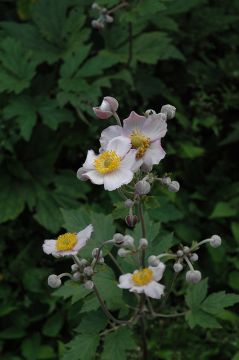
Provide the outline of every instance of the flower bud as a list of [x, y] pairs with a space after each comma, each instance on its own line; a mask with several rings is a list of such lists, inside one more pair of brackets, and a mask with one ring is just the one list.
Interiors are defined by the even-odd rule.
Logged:
[[139, 195], [145, 195], [149, 193], [151, 189], [151, 187], [149, 183], [145, 180], [140, 180], [142, 181], [137, 182], [135, 186], [135, 192]]
[[178, 192], [180, 188], [180, 186], [179, 182], [175, 181], [172, 181], [168, 186], [168, 190], [171, 192]]
[[183, 252], [184, 254], [188, 254], [190, 252], [190, 248], [188, 246], [184, 246], [183, 248]]
[[99, 258], [103, 256], [102, 250], [99, 250], [99, 248], [94, 248], [92, 251], [92, 257], [95, 258], [99, 257]]
[[181, 272], [183, 269], [183, 265], [181, 263], [177, 262], [173, 265], [174, 272], [175, 271], [177, 273]]
[[124, 241], [123, 245], [124, 247], [128, 247], [132, 248], [134, 245], [134, 239], [133, 237], [129, 235], [125, 235], [124, 237]]
[[141, 238], [139, 241], [139, 248], [146, 248], [148, 245], [148, 240], [144, 238]]
[[177, 254], [178, 257], [182, 257], [184, 254], [185, 253], [181, 250], [178, 250], [176, 254]]
[[201, 279], [201, 272], [197, 270], [189, 270], [191, 271], [187, 271], [186, 276], [186, 281], [190, 283], [194, 284], [198, 283]]
[[213, 235], [210, 240], [210, 243], [211, 247], [216, 248], [220, 246], [222, 241], [221, 237], [218, 235]]
[[103, 264], [104, 262], [104, 258], [102, 257], [100, 257], [98, 261], [99, 264]]
[[125, 221], [128, 226], [132, 228], [136, 225], [138, 221], [138, 217], [135, 215], [128, 215], [125, 217]]
[[148, 258], [148, 262], [149, 266], [157, 267], [159, 265], [160, 261], [157, 257], [158, 256], [152, 255]]
[[131, 208], [134, 204], [134, 203], [131, 199], [127, 199], [126, 201], [125, 199], [124, 206], [127, 208]]
[[194, 262], [198, 261], [198, 255], [195, 253], [193, 253], [190, 257], [190, 261]]
[[95, 3], [92, 4], [91, 7], [93, 10], [100, 10], [101, 9], [99, 5], [95, 2]]
[[62, 283], [60, 279], [57, 275], [53, 274], [49, 276], [48, 279], [48, 286], [52, 288], [58, 288], [60, 287]]
[[161, 113], [165, 113], [167, 117], [167, 120], [170, 120], [174, 118], [175, 117], [176, 109], [174, 106], [167, 104], [168, 105], [163, 105], [161, 109]]
[[93, 289], [94, 285], [93, 281], [89, 280], [88, 280], [84, 282], [84, 287], [89, 290]]
[[72, 266], [71, 264], [71, 268], [72, 272], [74, 272], [78, 270], [79, 270], [79, 268], [77, 264], [73, 264]]
[[105, 96], [100, 106], [98, 107], [94, 107], [93, 110], [98, 118], [103, 119], [107, 119], [113, 115], [117, 110], [119, 105], [117, 100], [115, 98], [108, 96], [106, 98]]
[[117, 246], [123, 245], [124, 243], [124, 236], [120, 233], [116, 233], [115, 235], [114, 233], [113, 240]]
[[112, 23], [114, 20], [115, 19], [111, 16], [107, 14], [104, 16], [104, 19], [107, 24], [108, 23]]
[[81, 279], [82, 278], [82, 274], [81, 273], [77, 271], [78, 272], [75, 272], [72, 276], [73, 280], [77, 281]]
[[85, 259], [81, 259], [80, 261], [79, 259], [79, 264], [83, 267], [87, 266], [88, 265], [88, 261]]
[[144, 114], [145, 114], [146, 118], [147, 117], [150, 115], [156, 114], [156, 111], [152, 110], [153, 109], [149, 109], [147, 110], [146, 110]]
[[92, 20], [91, 25], [92, 27], [99, 30], [104, 28], [105, 27], [103, 22], [102, 22], [98, 20]]
[[167, 186], [171, 184], [172, 181], [170, 177], [166, 176], [161, 179], [162, 184], [167, 185]]
[[90, 266], [88, 266], [84, 268], [84, 273], [85, 275], [90, 277], [91, 276], [93, 275], [94, 271], [92, 267]]
[[117, 253], [119, 257], [123, 257], [127, 256], [130, 252], [130, 251], [123, 248], [121, 248], [117, 251], [119, 252]]

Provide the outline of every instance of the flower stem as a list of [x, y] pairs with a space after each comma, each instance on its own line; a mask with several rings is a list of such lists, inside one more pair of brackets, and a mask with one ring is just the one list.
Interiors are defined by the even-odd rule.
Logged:
[[116, 259], [110, 251], [108, 254], [108, 255], [111, 259], [112, 261], [121, 273], [122, 275], [124, 272], [122, 268], [121, 268]]
[[[141, 224], [142, 238], [146, 238], [146, 232], [144, 216], [143, 212], [143, 208], [141, 199], [139, 199], [138, 207], [139, 213], [140, 222]], [[144, 269], [145, 266], [145, 250], [146, 249], [142, 248], [141, 259], [141, 264]]]
[[122, 127], [121, 121], [117, 113], [115, 112], [114, 111], [113, 115], [116, 120], [118, 125], [121, 127]]

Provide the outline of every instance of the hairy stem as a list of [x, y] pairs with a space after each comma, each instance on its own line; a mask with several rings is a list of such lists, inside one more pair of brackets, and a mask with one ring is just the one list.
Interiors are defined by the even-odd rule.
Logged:
[[112, 261], [121, 273], [122, 275], [124, 272], [122, 268], [121, 268], [116, 259], [110, 251], [108, 254]]
[[118, 125], [121, 127], [122, 127], [121, 121], [117, 113], [115, 112], [114, 111], [113, 115], [116, 120]]
[[[142, 238], [146, 238], [146, 232], [144, 216], [143, 212], [143, 208], [141, 199], [139, 199], [138, 207], [140, 222], [141, 224]], [[141, 264], [144, 269], [145, 266], [145, 250], [143, 247], [141, 254]]]

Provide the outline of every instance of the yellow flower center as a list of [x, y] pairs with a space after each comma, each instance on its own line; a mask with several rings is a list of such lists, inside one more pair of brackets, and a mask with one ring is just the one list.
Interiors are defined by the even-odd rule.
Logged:
[[56, 241], [56, 247], [58, 251], [63, 251], [72, 250], [76, 244], [77, 242], [77, 234], [75, 233], [66, 233], [64, 234], [59, 236]]
[[117, 169], [118, 169], [120, 165], [121, 159], [116, 153], [115, 151], [105, 151], [96, 158], [94, 162], [94, 165], [97, 171], [102, 174], [106, 174], [112, 172]]
[[148, 268], [144, 268], [144, 269], [136, 271], [132, 276], [132, 281], [136, 284], [134, 285], [141, 286], [146, 285], [152, 281], [153, 277], [153, 271]]
[[135, 130], [134, 130], [130, 137], [131, 139], [131, 143], [133, 148], [138, 149], [136, 156], [137, 159], [141, 158], [143, 156], [150, 145], [150, 138], [149, 138], [144, 135], [137, 129]]

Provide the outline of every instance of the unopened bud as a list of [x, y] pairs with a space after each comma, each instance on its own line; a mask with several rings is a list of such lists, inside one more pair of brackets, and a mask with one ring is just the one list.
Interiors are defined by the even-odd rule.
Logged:
[[134, 204], [134, 202], [130, 199], [126, 199], [128, 200], [125, 200], [124, 204], [126, 208], [131, 208]]
[[161, 179], [162, 184], [169, 186], [167, 185], [171, 184], [172, 181], [170, 177], [166, 176]]
[[132, 248], [134, 245], [134, 239], [133, 237], [129, 235], [125, 235], [124, 237], [124, 241], [123, 245], [124, 247], [128, 247]]
[[79, 262], [80, 266], [84, 267], [88, 265], [88, 261], [86, 259], [83, 259], [79, 260]]
[[165, 113], [166, 117], [167, 115], [167, 120], [170, 120], [174, 118], [175, 117], [176, 109], [174, 106], [167, 104], [168, 105], [163, 105], [161, 109], [161, 113]]
[[139, 195], [145, 195], [149, 193], [151, 189], [151, 187], [149, 183], [145, 180], [140, 180], [142, 181], [137, 182], [135, 186], [135, 192]]
[[91, 266], [88, 266], [84, 268], [84, 273], [85, 275], [90, 277], [91, 276], [93, 275], [94, 271]]
[[178, 192], [180, 188], [180, 186], [179, 182], [175, 181], [172, 181], [168, 186], [168, 190], [171, 192]]
[[144, 114], [145, 114], [146, 118], [147, 117], [150, 115], [156, 114], [156, 111], [152, 110], [153, 109], [149, 109], [147, 110], [146, 110]]
[[151, 266], [155, 267], [159, 265], [160, 261], [155, 255], [151, 255], [148, 259], [148, 264]]
[[194, 284], [198, 283], [201, 279], [201, 272], [197, 270], [191, 270], [186, 273], [186, 281], [190, 283]]
[[132, 228], [137, 224], [138, 220], [137, 216], [135, 215], [128, 215], [125, 217], [125, 221], [128, 226]]
[[123, 248], [121, 248], [117, 251], [119, 252], [117, 253], [119, 257], [123, 257], [127, 256], [130, 252], [130, 251]]
[[97, 3], [93, 3], [91, 7], [93, 10], [97, 10], [101, 9], [99, 5]]
[[139, 248], [146, 248], [148, 245], [148, 240], [144, 238], [141, 238], [139, 242]]
[[124, 236], [120, 233], [116, 233], [115, 235], [114, 233], [113, 240], [117, 246], [119, 246], [123, 244], [124, 244]]
[[107, 14], [106, 14], [104, 18], [105, 22], [108, 23], [112, 23], [114, 20], [115, 19], [111, 16]]
[[183, 269], [183, 265], [180, 263], [178, 262], [174, 264], [173, 267], [174, 271], [177, 273], [181, 272]]
[[48, 279], [48, 286], [52, 288], [58, 288], [60, 287], [62, 283], [60, 279], [57, 275], [53, 274], [49, 276]]
[[77, 281], [81, 279], [82, 275], [80, 272], [75, 272], [72, 276], [73, 280]]
[[98, 20], [92, 20], [91, 24], [93, 28], [97, 29], [99, 30], [104, 28], [105, 27], [103, 23], [104, 22], [102, 22]]
[[190, 248], [188, 246], [184, 246], [183, 248], [183, 252], [184, 254], [188, 254], [190, 252]]
[[104, 262], [104, 258], [102, 257], [100, 257], [98, 261], [99, 264], [103, 264]]
[[213, 235], [210, 240], [210, 243], [211, 247], [216, 248], [220, 246], [222, 242], [222, 240], [220, 236], [218, 235]]
[[94, 285], [93, 281], [89, 280], [88, 279], [85, 283], [84, 281], [84, 287], [89, 290], [93, 289]]
[[198, 261], [198, 257], [199, 258], [197, 254], [195, 253], [193, 253], [190, 257], [190, 261], [194, 262]]
[[71, 264], [71, 268], [72, 272], [74, 272], [78, 270], [79, 268], [77, 264], [73, 264], [72, 266]]
[[178, 250], [176, 254], [177, 254], [178, 257], [182, 257], [184, 254], [185, 253], [181, 250]]
[[101, 250], [98, 248], [94, 248], [92, 252], [92, 256], [93, 258], [102, 257], [103, 255], [102, 250]]

